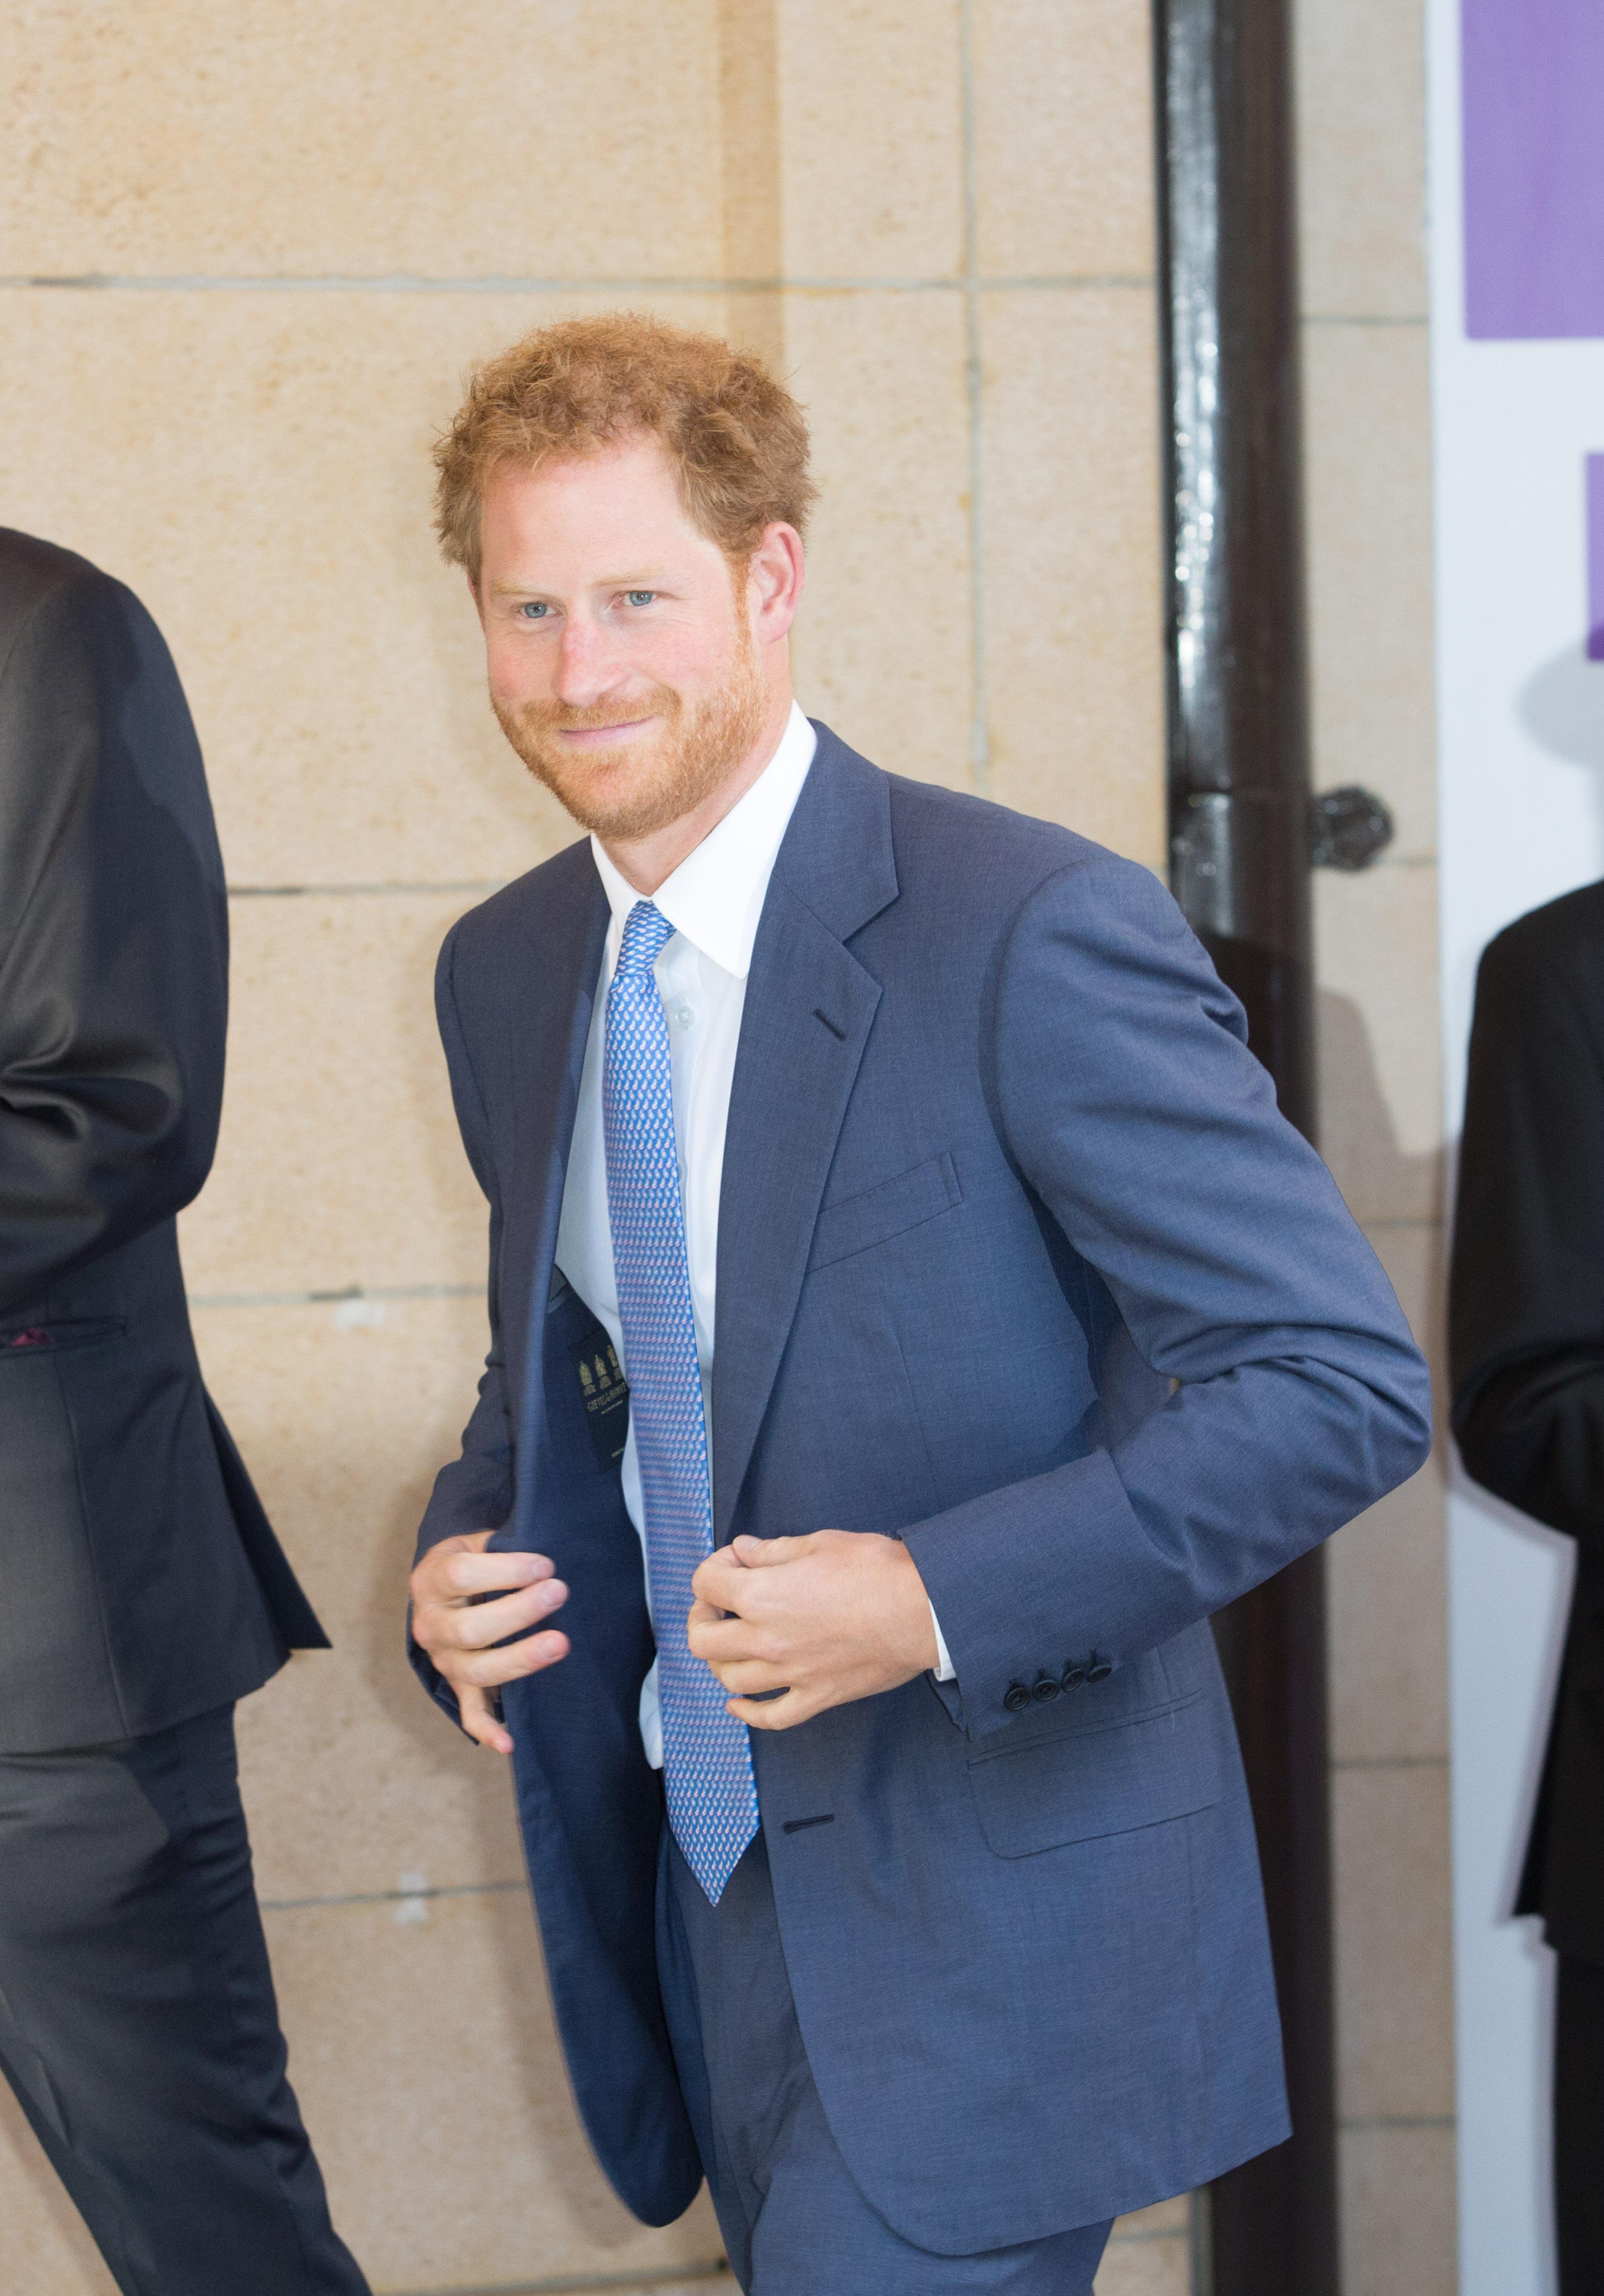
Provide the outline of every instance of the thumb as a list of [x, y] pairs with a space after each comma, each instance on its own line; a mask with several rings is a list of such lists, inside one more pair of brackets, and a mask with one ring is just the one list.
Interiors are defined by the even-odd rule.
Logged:
[[465, 1732], [478, 1743], [505, 1755], [511, 1755], [514, 1742], [484, 1688], [461, 1685], [457, 1691], [460, 1719]]
[[800, 1541], [791, 1538], [761, 1538], [749, 1535], [742, 1535], [731, 1543], [731, 1551], [736, 1559], [745, 1567], [762, 1568], [785, 1563], [794, 1559]]

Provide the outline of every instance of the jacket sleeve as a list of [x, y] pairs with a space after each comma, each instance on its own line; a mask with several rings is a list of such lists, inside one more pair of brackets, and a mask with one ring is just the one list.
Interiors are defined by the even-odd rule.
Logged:
[[1499, 937], [1479, 967], [1470, 1050], [1450, 1291], [1452, 1423], [1468, 1472], [1499, 1496], [1554, 1528], [1604, 1547], [1604, 1054], [1595, 1015], [1559, 955], [1528, 924]]
[[1244, 1016], [1169, 897], [1147, 871], [1105, 856], [1064, 870], [1037, 890], [1019, 914], [998, 969], [993, 1030], [995, 1111], [1016, 1170], [1082, 1259], [1099, 1273], [1146, 1363], [1175, 1383], [1171, 1398], [1120, 1440], [1033, 1479], [967, 1502], [905, 1533], [950, 1647], [972, 1734], [1003, 1726], [1008, 1685], [1079, 1651], [1119, 1664], [1198, 1622], [1316, 1545], [1423, 1464], [1430, 1444], [1429, 1378], [1390, 1286], [1317, 1155], [1278, 1111], [1271, 1079], [1246, 1049]]
[[88, 570], [47, 591], [20, 629], [0, 668], [0, 1315], [26, 1304], [60, 1278], [172, 1215], [197, 1194], [212, 1160], [220, 1111], [226, 1013], [226, 906], [222, 868], [196, 736], [173, 663], [151, 618], [123, 586]]
[[[445, 1538], [502, 1527], [511, 1512], [514, 1496], [514, 1444], [501, 1332], [499, 1283], [502, 1204], [483, 1103], [472, 1067], [455, 992], [455, 955], [459, 925], [453, 926], [442, 947], [436, 972], [436, 1009], [459, 1128], [472, 1168], [489, 1204], [489, 1259], [488, 1297], [490, 1343], [475, 1406], [462, 1438], [459, 1456], [440, 1470], [418, 1535], [414, 1562]], [[457, 1698], [409, 1632], [407, 1649], [415, 1671], [427, 1691], [455, 1720], [457, 1717]]]

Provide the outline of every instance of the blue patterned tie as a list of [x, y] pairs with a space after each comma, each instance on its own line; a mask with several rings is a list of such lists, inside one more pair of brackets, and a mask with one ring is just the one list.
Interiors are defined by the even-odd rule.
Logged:
[[639, 901], [629, 914], [607, 1001], [604, 1088], [604, 1122], [610, 1218], [631, 1417], [642, 1486], [653, 1611], [656, 1621], [665, 1789], [670, 1823], [687, 1864], [714, 1906], [760, 1823], [747, 1727], [725, 1711], [726, 1691], [687, 1647], [684, 1622], [693, 1602], [691, 1577], [713, 1547], [711, 1485], [676, 1148], [669, 1031], [653, 968], [674, 929], [649, 901]]

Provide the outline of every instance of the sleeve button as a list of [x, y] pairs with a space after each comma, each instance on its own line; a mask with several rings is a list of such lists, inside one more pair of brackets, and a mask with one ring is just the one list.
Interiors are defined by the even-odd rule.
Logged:
[[1032, 1696], [1035, 1702], [1044, 1704], [1059, 1695], [1060, 1685], [1054, 1676], [1042, 1671], [1038, 1674], [1032, 1689]]
[[1016, 1715], [1026, 1709], [1032, 1703], [1031, 1690], [1021, 1682], [1014, 1681], [1009, 1686], [1005, 1694], [1003, 1702], [1008, 1711]]
[[1107, 1679], [1113, 1670], [1112, 1661], [1100, 1657], [1094, 1652], [1086, 1672], [1086, 1679], [1094, 1685]]
[[1061, 1679], [1061, 1686], [1065, 1692], [1080, 1688], [1087, 1679], [1087, 1668], [1083, 1662], [1072, 1661], [1066, 1666]]

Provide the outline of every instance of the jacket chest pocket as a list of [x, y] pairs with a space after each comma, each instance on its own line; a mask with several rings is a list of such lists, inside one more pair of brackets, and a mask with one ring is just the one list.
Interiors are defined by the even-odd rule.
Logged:
[[991, 1849], [1002, 1857], [1020, 1857], [1057, 1847], [1136, 1830], [1208, 1808], [1222, 1798], [1225, 1784], [1213, 1716], [1198, 1693], [1127, 1719], [1075, 1728], [969, 1758], [969, 1776], [979, 1824]]
[[809, 1264], [810, 1273], [889, 1241], [963, 1204], [964, 1195], [951, 1153], [945, 1152], [909, 1171], [842, 1201], [826, 1205], [818, 1216]]

